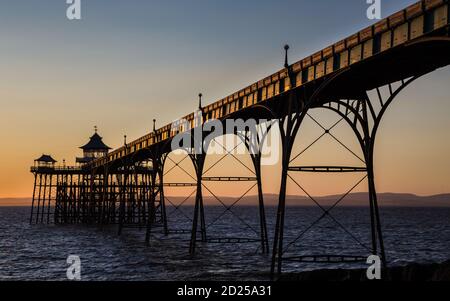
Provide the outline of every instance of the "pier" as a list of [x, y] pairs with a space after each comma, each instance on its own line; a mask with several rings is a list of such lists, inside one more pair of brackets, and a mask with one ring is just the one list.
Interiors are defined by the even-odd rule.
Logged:
[[[447, 0], [425, 0], [416, 3], [348, 37], [297, 62], [289, 63], [289, 46], [285, 46], [284, 66], [276, 72], [224, 98], [209, 104], [203, 104], [202, 93], [198, 97], [198, 112], [181, 117], [187, 122], [181, 126], [166, 125], [158, 128], [153, 120], [153, 132], [130, 142], [125, 139], [122, 147], [111, 151], [96, 131], [83, 148], [83, 157], [77, 159], [77, 166], [59, 165], [49, 154], [37, 158], [31, 170], [35, 177], [30, 223], [117, 225], [118, 233], [122, 234], [128, 228], [142, 229], [144, 241], [150, 245], [152, 234], [157, 231], [168, 237], [175, 233], [189, 235], [189, 254], [194, 255], [199, 242], [222, 244], [256, 244], [261, 252], [271, 256], [271, 275], [281, 275], [283, 261], [330, 263], [341, 262], [364, 262], [368, 255], [379, 255], [385, 267], [387, 263], [377, 197], [374, 169], [374, 149], [377, 133], [386, 111], [401, 92], [418, 78], [450, 64], [450, 8]], [[317, 254], [293, 256], [285, 256], [285, 249], [293, 243], [284, 241], [286, 210], [286, 191], [288, 182], [292, 184], [319, 206], [324, 214], [308, 230], [323, 218], [330, 218], [340, 227], [347, 231], [333, 216], [332, 211], [351, 191], [349, 191], [330, 208], [322, 208], [295, 179], [293, 175], [305, 173], [338, 174], [358, 173], [368, 184], [371, 241], [365, 254]], [[173, 151], [171, 142], [180, 134], [191, 134], [200, 129], [207, 134], [202, 126], [213, 121], [222, 123], [237, 120], [266, 120], [263, 133], [257, 140], [262, 141], [274, 125], [279, 128], [282, 143], [280, 187], [274, 237], [269, 240], [261, 175], [261, 153], [250, 152], [251, 166], [236, 161], [251, 171], [252, 177], [233, 176], [205, 176], [205, 161], [208, 154], [195, 148], [185, 149], [185, 159], [192, 163], [194, 173], [186, 172], [192, 181], [180, 183], [166, 183], [164, 167]], [[330, 165], [298, 166], [291, 163], [302, 153], [293, 146], [296, 139], [302, 136], [302, 124], [307, 117], [312, 119], [311, 110], [333, 111], [354, 133], [363, 154], [358, 160], [360, 164], [353, 166]], [[216, 237], [207, 230], [203, 192], [207, 191], [221, 201], [207, 186], [207, 182], [245, 182], [255, 183], [257, 198], [259, 228], [253, 230], [253, 236], [237, 237]], [[193, 187], [195, 196], [190, 229], [172, 229], [167, 218], [167, 198], [164, 193], [168, 187]], [[254, 148], [254, 143], [249, 134], [250, 128], [243, 132], [229, 131], [224, 125], [222, 135], [236, 134], [248, 150]], [[323, 136], [329, 135], [336, 124], [330, 128], [316, 122], [323, 130]], [[231, 207], [224, 205], [226, 211], [231, 211], [240, 199]], [[181, 168], [178, 162], [173, 162], [176, 168]], [[205, 145], [204, 134], [200, 145]], [[302, 239], [303, 231], [296, 240]], [[338, 142], [350, 151], [344, 143]]]

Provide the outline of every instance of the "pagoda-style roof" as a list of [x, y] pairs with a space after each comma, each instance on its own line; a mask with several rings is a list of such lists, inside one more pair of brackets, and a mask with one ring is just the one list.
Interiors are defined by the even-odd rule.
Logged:
[[93, 136], [90, 137], [90, 141], [88, 143], [81, 147], [79, 147], [85, 151], [94, 150], [107, 150], [111, 149], [110, 147], [103, 143], [102, 139], [103, 138], [96, 133], [98, 132], [95, 132]]
[[42, 156], [35, 160], [33, 161], [39, 162], [50, 163], [54, 163], [58, 162], [49, 155], [47, 155], [43, 154]]

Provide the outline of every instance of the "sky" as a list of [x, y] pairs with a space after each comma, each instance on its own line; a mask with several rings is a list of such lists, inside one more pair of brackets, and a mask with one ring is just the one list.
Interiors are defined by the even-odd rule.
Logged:
[[[160, 126], [191, 112], [196, 106], [198, 93], [203, 92], [205, 104], [216, 101], [280, 69], [283, 63], [283, 44], [291, 45], [290, 62], [297, 61], [373, 23], [366, 18], [366, 0], [302, 0], [176, 0], [153, 1], [133, 0], [81, 0], [82, 20], [70, 21], [66, 18], [67, 5], [64, 0], [0, 0], [0, 142], [0, 197], [31, 197], [33, 178], [29, 168], [42, 153], [49, 153], [60, 162], [65, 158], [69, 165], [81, 154], [78, 147], [84, 144], [97, 125], [106, 143], [114, 148], [121, 146], [124, 133], [132, 140], [151, 131], [153, 117]], [[450, 142], [448, 138], [450, 103], [450, 71], [448, 67], [421, 78], [401, 94], [386, 115], [377, 139], [375, 172], [378, 192], [407, 192], [423, 195], [450, 193]], [[316, 196], [343, 192], [358, 179], [306, 176], [301, 181]], [[348, 154], [330, 153], [334, 142], [328, 137], [303, 159], [321, 165], [339, 158], [349, 163]], [[279, 166], [263, 167], [264, 192], [275, 193], [279, 190]], [[388, 1], [382, 2], [382, 17], [386, 16], [416, 2], [403, 0]], [[314, 124], [306, 124], [300, 144], [320, 133]], [[242, 172], [225, 159], [219, 171], [224, 175]], [[343, 125], [335, 129], [342, 139], [354, 144], [348, 130]], [[232, 186], [215, 187], [218, 194], [240, 194]], [[313, 111], [326, 123], [331, 124], [337, 117]], [[291, 184], [287, 193], [300, 194]], [[174, 172], [173, 180], [180, 180], [184, 175]], [[358, 190], [366, 190], [363, 184]]]

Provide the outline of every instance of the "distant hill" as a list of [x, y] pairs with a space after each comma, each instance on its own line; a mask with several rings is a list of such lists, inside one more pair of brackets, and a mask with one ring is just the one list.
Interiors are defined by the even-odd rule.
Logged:
[[[378, 196], [378, 200], [379, 206], [392, 207], [450, 207], [450, 194], [444, 194], [429, 196], [418, 196], [413, 194], [399, 193], [380, 193]], [[339, 206], [368, 206], [368, 193], [353, 193], [345, 197], [339, 204]], [[312, 206], [316, 204], [306, 196], [297, 196], [289, 195], [287, 198], [287, 206]], [[332, 196], [318, 197], [313, 198], [320, 204], [324, 206], [332, 206], [342, 195], [330, 195]], [[278, 196], [274, 194], [266, 194], [264, 197], [265, 206], [278, 206]], [[248, 196], [240, 200], [238, 204], [241, 205], [257, 205], [256, 196]], [[205, 197], [204, 199], [205, 203], [221, 206], [219, 202], [211, 197]], [[222, 199], [225, 204], [231, 204], [237, 199], [235, 198], [223, 197]], [[180, 197], [171, 197], [170, 200], [176, 204], [182, 202], [184, 198]], [[193, 205], [193, 199], [191, 199], [184, 204], [188, 205]]]
[[[394, 207], [398, 206], [409, 207], [450, 207], [450, 194], [444, 194], [428, 196], [420, 196], [412, 194], [402, 193], [378, 193], [378, 204], [381, 206], [389, 206]], [[340, 202], [340, 206], [364, 206], [368, 205], [368, 193], [354, 193], [348, 195]], [[314, 203], [309, 198], [302, 196], [287, 196], [287, 204], [291, 206], [296, 206], [313, 205]], [[322, 205], [332, 205], [343, 196], [339, 195], [331, 195], [333, 196], [317, 197], [314, 199]], [[278, 205], [278, 197], [275, 195], [265, 195], [265, 203], [270, 206], [271, 205]]]
[[[413, 194], [401, 193], [379, 193], [378, 198], [379, 206], [402, 207], [450, 207], [450, 194], [443, 194], [428, 196], [418, 196]], [[338, 206], [368, 206], [368, 198], [367, 193], [354, 193], [348, 195]], [[31, 198], [0, 198], [0, 206], [31, 206]], [[314, 205], [313, 201], [304, 196], [293, 196], [287, 196], [287, 206], [309, 206]], [[315, 197], [315, 200], [324, 206], [329, 206], [335, 203], [341, 196], [339, 195], [331, 195], [333, 196]], [[278, 206], [278, 196], [274, 194], [266, 194], [264, 200], [266, 206]], [[242, 205], [257, 205], [256, 196], [246, 196], [237, 204]], [[204, 197], [205, 204], [220, 205], [219, 202], [211, 197]], [[182, 197], [168, 197], [175, 205], [180, 203], [185, 199]], [[227, 204], [232, 204], [237, 198], [224, 197], [220, 198]], [[194, 199], [192, 198], [183, 204], [187, 205], [193, 205]]]

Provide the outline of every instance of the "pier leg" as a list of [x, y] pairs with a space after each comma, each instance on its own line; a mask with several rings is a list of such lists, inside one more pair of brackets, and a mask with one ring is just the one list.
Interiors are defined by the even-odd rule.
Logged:
[[164, 181], [163, 164], [161, 163], [158, 168], [159, 188], [160, 207], [161, 213], [161, 219], [162, 219], [164, 235], [168, 237], [169, 232], [168, 228], [166, 210], [164, 192]]
[[50, 174], [49, 177], [49, 188], [48, 199], [47, 216], [47, 224], [50, 224], [50, 221], [51, 205], [53, 193], [52, 195], [53, 188], [53, 184], [52, 182], [53, 178], [53, 175]]
[[128, 167], [127, 166], [124, 171], [124, 174], [122, 178], [122, 181], [119, 181], [118, 186], [119, 184], [119, 198], [120, 202], [119, 207], [119, 220], [118, 231], [118, 235], [122, 235], [122, 231], [125, 221], [127, 194], [128, 171]]
[[262, 161], [261, 161], [264, 142], [266, 138], [269, 131], [271, 130], [272, 124], [268, 124], [270, 125], [261, 133], [259, 132], [258, 128], [254, 128], [255, 132], [247, 131], [245, 134], [244, 140], [251, 157], [255, 172], [257, 182], [259, 214], [260, 224], [261, 248], [263, 254], [269, 254], [269, 243], [268, 238], [266, 217], [264, 201], [264, 195], [262, 187], [261, 166]]
[[[155, 213], [156, 209], [155, 209], [156, 187], [156, 172], [154, 169], [151, 173], [150, 186], [150, 190], [149, 194], [147, 210], [148, 210], [147, 221], [146, 237], [145, 240], [147, 245], [149, 245], [150, 244], [150, 240], [152, 228], [153, 223], [155, 219]], [[152, 159], [153, 165], [153, 169], [154, 167], [155, 163]]]
[[253, 164], [255, 177], [257, 182], [258, 200], [259, 217], [260, 225], [260, 229], [261, 249], [263, 254], [269, 254], [269, 244], [268, 239], [266, 218], [264, 202], [264, 196], [262, 187], [261, 168], [261, 161], [263, 144], [268, 133], [271, 127], [271, 124], [262, 134], [258, 130], [258, 124], [253, 130], [253, 131], [249, 129], [245, 131], [245, 134], [237, 133], [237, 137], [238, 135], [244, 143], [250, 155]]
[[286, 161], [286, 154], [284, 149], [283, 151], [283, 156], [281, 176], [281, 182], [280, 186], [279, 199], [275, 229], [273, 249], [272, 255], [271, 270], [271, 278], [273, 281], [275, 273], [279, 274], [281, 273], [282, 261], [283, 243], [284, 229], [285, 207], [286, 195], [287, 181], [287, 177], [288, 167]]
[[304, 101], [297, 96], [294, 92], [291, 92], [289, 98], [287, 113], [286, 117], [280, 119], [279, 127], [280, 131], [282, 144], [281, 179], [279, 197], [273, 247], [271, 267], [271, 279], [274, 279], [275, 274], [280, 275], [282, 270], [283, 245], [284, 233], [286, 202], [286, 195], [288, 172], [292, 150], [298, 131], [308, 111], [304, 105]]
[[196, 174], [197, 187], [193, 222], [191, 234], [190, 247], [189, 251], [191, 255], [195, 254], [196, 245], [197, 239], [198, 223], [199, 216], [200, 214], [200, 228], [202, 241], [206, 241], [206, 227], [204, 211], [202, 191], [202, 183], [203, 169], [206, 157], [206, 154], [198, 154], [194, 155], [190, 155], [193, 162]]
[[38, 174], [34, 173], [34, 184], [33, 188], [32, 203], [30, 217], [30, 224], [34, 223], [33, 222], [33, 218], [35, 202], [36, 189], [37, 179], [37, 175]]
[[146, 242], [148, 245], [150, 241], [151, 231], [154, 224], [157, 223], [161, 225], [163, 229], [163, 233], [165, 236], [169, 235], [169, 231], [168, 227], [166, 210], [164, 192], [164, 175], [163, 170], [164, 162], [168, 155], [161, 151], [159, 151], [152, 154], [151, 158], [153, 170], [151, 174], [151, 183], [150, 201], [148, 204], [148, 215], [146, 237]]
[[44, 176], [44, 185], [43, 192], [42, 207], [40, 219], [40, 223], [43, 223], [44, 218], [45, 208], [47, 192], [47, 180], [48, 176], [46, 173]]
[[[373, 157], [374, 147], [374, 142], [373, 138], [376, 136], [370, 136], [370, 128], [367, 108], [370, 103], [370, 98], [366, 95], [363, 99], [362, 115], [362, 119], [364, 122], [363, 126], [365, 129], [365, 143], [361, 146], [365, 151], [365, 155], [368, 178], [368, 189], [370, 206], [371, 216], [372, 247], [374, 256], [379, 254], [384, 267], [388, 266], [387, 265], [382, 232], [377, 199], [377, 194], [375, 185]], [[377, 243], [381, 249], [378, 251]]]
[[41, 199], [42, 187], [42, 174], [39, 174], [38, 189], [38, 198], [37, 202], [36, 219], [36, 224], [40, 223], [39, 222], [40, 208]]
[[261, 169], [260, 165], [261, 163], [260, 155], [259, 154], [259, 158], [255, 163], [255, 171], [257, 180], [258, 194], [259, 217], [260, 219], [260, 226], [261, 244], [262, 252], [268, 254], [269, 252], [269, 248], [267, 228], [265, 209], [264, 201], [264, 197], [262, 188]]

